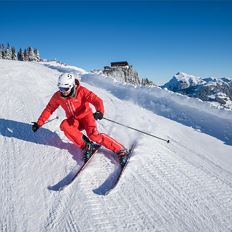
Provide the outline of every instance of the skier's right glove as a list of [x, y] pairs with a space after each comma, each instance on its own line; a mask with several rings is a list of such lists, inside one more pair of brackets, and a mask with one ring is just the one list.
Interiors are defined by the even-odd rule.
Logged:
[[33, 132], [36, 132], [39, 128], [40, 126], [35, 122], [33, 122], [32, 129]]

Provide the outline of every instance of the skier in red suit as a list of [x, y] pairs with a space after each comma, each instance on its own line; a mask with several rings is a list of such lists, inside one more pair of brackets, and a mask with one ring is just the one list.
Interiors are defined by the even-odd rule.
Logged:
[[[104, 111], [104, 107], [102, 99], [86, 88], [80, 85], [79, 81], [75, 79], [73, 75], [69, 73], [65, 73], [60, 75], [58, 81], [58, 86], [59, 90], [54, 94], [36, 122], [33, 123], [32, 128], [33, 132], [36, 132], [48, 119], [55, 110], [60, 106], [64, 109], [67, 118], [62, 121], [59, 128], [65, 133], [66, 137], [83, 150], [83, 158], [85, 161], [90, 157], [93, 147], [92, 141], [103, 146], [117, 154], [119, 157], [120, 164], [123, 166], [125, 164], [128, 153], [127, 149], [121, 144], [106, 134], [98, 132], [96, 124], [96, 120], [100, 120], [103, 119]], [[97, 112], [93, 113], [91, 107], [90, 109], [89, 103], [95, 107], [96, 111]], [[88, 137], [86, 137], [81, 131], [85, 130]]]

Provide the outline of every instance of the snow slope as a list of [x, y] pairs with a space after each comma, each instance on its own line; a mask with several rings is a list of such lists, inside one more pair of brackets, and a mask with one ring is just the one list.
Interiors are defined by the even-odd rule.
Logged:
[[[166, 91], [156, 87], [152, 88], [137, 88], [133, 86], [120, 84], [108, 78], [91, 75], [81, 69], [72, 67], [46, 63], [42, 64], [0, 60], [0, 103], [1, 107], [0, 118], [0, 144], [1, 148], [0, 177], [0, 231], [31, 231], [171, 231], [232, 231], [232, 113], [222, 110], [212, 109], [207, 103]], [[103, 120], [97, 123], [99, 130], [109, 134], [128, 146], [135, 140], [139, 142], [130, 163], [116, 189], [107, 196], [102, 195], [104, 191], [111, 183], [118, 169], [116, 158], [112, 153], [103, 149], [93, 158], [88, 167], [74, 183], [63, 192], [50, 191], [47, 186], [54, 186], [65, 178], [77, 166], [81, 165], [81, 151], [68, 141], [59, 129], [59, 125], [64, 117], [62, 110], [58, 109], [50, 119], [59, 115], [59, 119], [48, 123], [35, 134], [31, 132], [31, 120], [35, 122], [56, 88], [57, 75], [67, 70], [80, 77], [82, 84], [96, 93], [104, 100], [106, 111], [105, 117], [115, 120], [170, 140], [170, 144], [138, 133]]]

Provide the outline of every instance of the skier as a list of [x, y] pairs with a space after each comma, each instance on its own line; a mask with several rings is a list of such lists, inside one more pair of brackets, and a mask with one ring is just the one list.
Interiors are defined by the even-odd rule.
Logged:
[[[87, 161], [91, 155], [94, 147], [93, 142], [102, 145], [108, 149], [112, 151], [118, 155], [120, 163], [122, 167], [126, 163], [128, 152], [126, 148], [121, 144], [106, 134], [98, 132], [96, 124], [96, 120], [100, 120], [103, 119], [104, 111], [104, 107], [102, 99], [86, 88], [80, 85], [80, 83], [72, 74], [68, 73], [64, 73], [59, 76], [58, 81], [58, 86], [59, 90], [54, 94], [36, 122], [33, 123], [32, 127], [32, 131], [35, 132], [44, 124], [55, 110], [60, 106], [64, 109], [67, 118], [62, 121], [59, 128], [65, 133], [66, 137], [83, 150], [83, 160]], [[95, 107], [96, 112], [93, 113], [89, 103]], [[86, 131], [87, 137], [81, 132], [82, 130]]]

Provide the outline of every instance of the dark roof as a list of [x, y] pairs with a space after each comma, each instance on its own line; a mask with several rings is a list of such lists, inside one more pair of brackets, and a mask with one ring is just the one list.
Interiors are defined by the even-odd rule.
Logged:
[[128, 66], [129, 65], [127, 61], [121, 61], [119, 62], [111, 62], [111, 67], [116, 66]]

